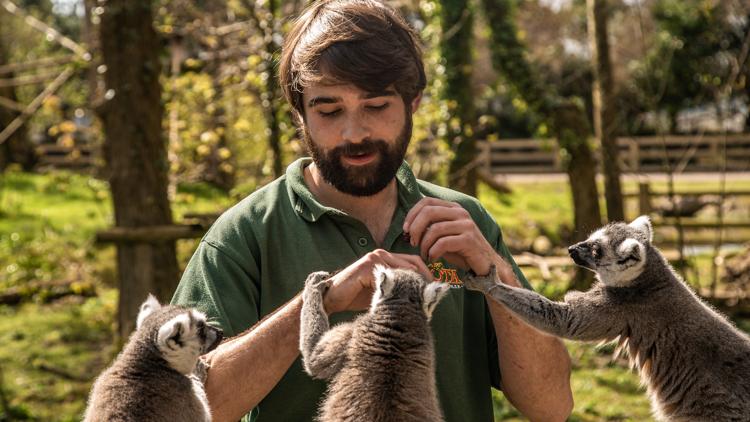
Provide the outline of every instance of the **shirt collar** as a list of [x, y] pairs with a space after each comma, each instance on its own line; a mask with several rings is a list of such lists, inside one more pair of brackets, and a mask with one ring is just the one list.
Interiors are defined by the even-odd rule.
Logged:
[[[324, 206], [317, 200], [309, 189], [304, 178], [304, 168], [312, 162], [312, 158], [306, 157], [295, 161], [288, 166], [286, 171], [287, 189], [290, 200], [296, 213], [308, 221], [315, 222], [324, 214], [329, 213], [343, 215], [341, 211], [334, 208]], [[408, 164], [404, 161], [398, 170], [396, 176], [399, 207], [407, 212], [424, 196], [420, 193], [416, 178]]]

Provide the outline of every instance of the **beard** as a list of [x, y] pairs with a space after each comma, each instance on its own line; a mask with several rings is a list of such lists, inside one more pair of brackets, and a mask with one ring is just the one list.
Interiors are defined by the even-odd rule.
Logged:
[[[339, 191], [354, 196], [360, 197], [373, 195], [383, 190], [394, 178], [404, 159], [412, 133], [412, 116], [407, 111], [404, 125], [396, 140], [390, 144], [383, 140], [377, 140], [365, 139], [358, 143], [347, 142], [328, 151], [321, 148], [312, 139], [306, 125], [303, 131], [303, 139], [308, 150], [323, 179]], [[377, 154], [372, 162], [357, 166], [347, 166], [342, 161], [343, 156], [356, 156]]]

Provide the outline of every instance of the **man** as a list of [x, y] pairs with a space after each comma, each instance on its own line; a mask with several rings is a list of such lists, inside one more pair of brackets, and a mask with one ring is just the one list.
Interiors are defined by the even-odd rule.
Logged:
[[[185, 273], [172, 302], [201, 308], [233, 338], [207, 356], [207, 392], [215, 421], [236, 420], [250, 411], [261, 421], [307, 421], [313, 418], [326, 385], [305, 375], [298, 360], [300, 295], [306, 275], [314, 271], [337, 271], [323, 302], [334, 323], [354, 317], [352, 312], [366, 309], [373, 291], [373, 267], [378, 264], [430, 273], [424, 262], [440, 262], [463, 278], [469, 270], [485, 275], [494, 263], [504, 283], [529, 286], [502, 242], [500, 230], [476, 199], [416, 179], [403, 159], [411, 134], [412, 119], [426, 82], [417, 37], [397, 13], [374, 0], [324, 0], [313, 3], [297, 20], [285, 43], [280, 65], [281, 84], [300, 124], [311, 159], [300, 159], [289, 166], [286, 175], [259, 190], [222, 215], [202, 240]], [[569, 383], [570, 360], [561, 342], [527, 327], [499, 305], [465, 289], [452, 289], [432, 315], [439, 397], [447, 421], [492, 421], [491, 385], [501, 389], [520, 411], [534, 421], [563, 421], [573, 407]]]

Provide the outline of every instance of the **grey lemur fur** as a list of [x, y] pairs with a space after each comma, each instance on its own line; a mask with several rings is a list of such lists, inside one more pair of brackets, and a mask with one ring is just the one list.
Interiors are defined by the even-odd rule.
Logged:
[[664, 257], [652, 244], [652, 228], [648, 217], [642, 216], [630, 223], [613, 223], [595, 232], [586, 240], [570, 247], [569, 252], [575, 263], [596, 272], [597, 282], [588, 292], [568, 292], [563, 302], [553, 302], [534, 292], [508, 286], [497, 281], [494, 269], [485, 277], [469, 277], [464, 284], [468, 289], [483, 291], [539, 330], [564, 338], [586, 341], [605, 341], [618, 340], [620, 350], [627, 350], [632, 365], [637, 368], [650, 396], [654, 415], [657, 419], [667, 421], [750, 421], [750, 338], [717, 312], [701, 301], [672, 269]]
[[392, 270], [379, 267], [375, 270], [376, 286], [369, 311], [353, 321], [330, 328], [328, 318], [323, 306], [323, 295], [327, 289], [330, 274], [323, 272], [312, 273], [305, 282], [301, 319], [300, 346], [305, 370], [314, 378], [330, 380], [327, 394], [320, 408], [319, 420], [325, 422], [361, 421], [374, 422], [397, 421], [431, 422], [444, 420], [439, 406], [435, 382], [434, 349], [429, 321], [435, 307], [450, 287], [448, 283], [429, 282], [414, 271]]
[[83, 422], [139, 422], [176, 421], [207, 422], [212, 419], [202, 383], [193, 373], [200, 355], [212, 350], [222, 339], [222, 331], [206, 323], [206, 315], [196, 310], [175, 306], [162, 306], [152, 295], [142, 304], [137, 320], [137, 327], [124, 348], [112, 365], [99, 376], [92, 389]]

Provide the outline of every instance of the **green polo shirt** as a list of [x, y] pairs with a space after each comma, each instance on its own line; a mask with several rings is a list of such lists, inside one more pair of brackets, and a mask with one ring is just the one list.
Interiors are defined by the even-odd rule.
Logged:
[[[289, 166], [285, 175], [250, 195], [223, 214], [203, 238], [185, 270], [172, 303], [197, 307], [219, 324], [227, 336], [239, 334], [288, 301], [302, 290], [307, 275], [315, 271], [332, 271], [342, 269], [378, 247], [364, 224], [336, 209], [325, 207], [314, 198], [304, 181], [303, 168], [311, 162], [310, 158], [297, 160]], [[490, 386], [499, 387], [500, 377], [495, 333], [484, 298], [481, 294], [462, 288], [453, 288], [436, 308], [431, 323], [435, 343], [437, 388], [446, 421], [493, 421], [493, 409]], [[408, 165], [404, 163], [397, 173], [398, 203], [390, 228], [381, 247], [395, 253], [420, 254], [403, 238], [402, 225], [408, 211], [423, 197], [433, 197], [458, 203], [468, 211], [491, 245], [512, 265], [520, 281], [529, 286], [503, 242], [500, 229], [477, 200], [466, 195], [416, 179]], [[254, 410], [252, 419], [262, 421], [309, 421], [313, 419], [326, 387], [324, 382], [312, 379], [303, 370], [299, 357], [275, 387]], [[355, 313], [342, 313], [331, 316], [332, 324], [353, 319]], [[465, 277], [465, 272], [459, 271], [459, 278]], [[253, 383], [250, 376], [245, 382]]]

